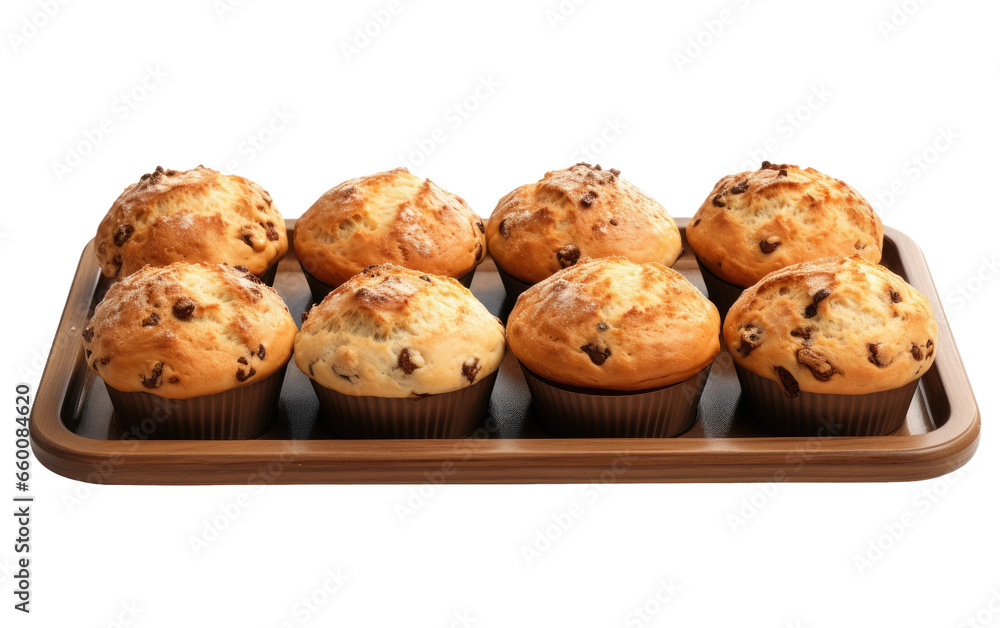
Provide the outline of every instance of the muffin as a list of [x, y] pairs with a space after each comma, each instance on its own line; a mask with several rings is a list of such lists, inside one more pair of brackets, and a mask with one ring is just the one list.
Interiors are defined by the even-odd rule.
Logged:
[[733, 358], [748, 406], [762, 423], [781, 434], [812, 436], [881, 435], [897, 429], [904, 420], [919, 379], [933, 364], [938, 328], [928, 300], [898, 275], [857, 255], [846, 258], [830, 258], [793, 265], [772, 273], [744, 292], [731, 309], [724, 323], [724, 341]]
[[509, 296], [513, 299], [530, 285], [539, 282], [586, 257], [594, 258], [621, 255], [636, 263], [654, 262], [671, 267], [682, 252], [680, 233], [673, 219], [662, 205], [622, 178], [618, 170], [579, 163], [566, 169], [549, 172], [538, 182], [519, 187], [502, 198], [490, 217], [486, 232], [489, 251], [497, 265]]
[[237, 175], [225, 175], [200, 165], [188, 171], [166, 170], [158, 166], [154, 172], [143, 175], [138, 182], [127, 187], [114, 203], [98, 227], [95, 248], [103, 274], [108, 277], [122, 277], [132, 274], [146, 265], [165, 266], [174, 262], [219, 263], [244, 267], [270, 284], [279, 261], [288, 249], [287, 235], [282, 217], [268, 193], [255, 183]]
[[292, 352], [296, 326], [281, 297], [250, 272], [223, 265], [208, 265], [177, 262], [163, 267], [147, 266], [111, 285], [82, 334], [84, 355], [90, 368], [104, 380], [122, 428], [154, 438], [246, 439], [263, 431], [270, 422], [286, 365]]
[[686, 237], [699, 262], [710, 296], [724, 315], [746, 287], [753, 285], [769, 273], [789, 265], [829, 257], [844, 257], [856, 254], [876, 264], [882, 259], [883, 224], [868, 202], [850, 186], [813, 169], [764, 161], [760, 170], [727, 176], [720, 180], [686, 227]]
[[569, 436], [673, 436], [687, 429], [696, 417], [699, 400], [713, 360], [720, 351], [719, 336], [720, 317], [714, 305], [678, 272], [657, 263], [636, 264], [621, 256], [582, 260], [527, 289], [518, 300], [508, 320], [507, 332], [510, 348], [521, 363], [539, 417], [556, 433]]
[[468, 288], [477, 265], [485, 258], [485, 228], [483, 222], [462, 198], [441, 188], [429, 180], [417, 177], [404, 168], [397, 169], [346, 181], [323, 194], [295, 223], [294, 246], [317, 303], [333, 289], [373, 264], [391, 263], [418, 271], [456, 278]]
[[332, 431], [344, 437], [391, 438], [454, 438], [472, 431], [485, 415], [496, 374], [505, 353], [505, 334], [501, 323], [454, 278], [428, 274], [390, 264], [371, 266], [336, 288], [307, 314], [295, 341], [295, 363], [310, 378], [321, 403], [321, 413]]

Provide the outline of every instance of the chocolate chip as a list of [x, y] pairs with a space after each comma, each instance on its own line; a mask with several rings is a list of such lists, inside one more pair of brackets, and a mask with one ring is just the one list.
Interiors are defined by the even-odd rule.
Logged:
[[425, 281], [429, 283], [432, 283], [430, 278], [426, 275], [422, 275], [418, 278]]
[[239, 369], [236, 373], [236, 379], [240, 382], [245, 382], [256, 374], [255, 368], [250, 367], [248, 371], [244, 371], [244, 369]]
[[462, 375], [471, 383], [473, 383], [481, 369], [480, 359], [476, 358], [470, 358], [463, 363], [462, 368]]
[[500, 233], [505, 239], [509, 239], [511, 234], [510, 230], [510, 226], [508, 222], [508, 219], [504, 218], [499, 222], [498, 229]]
[[747, 191], [749, 184], [747, 180], [743, 180], [731, 188], [730, 192], [737, 195], [741, 194]]
[[692, 226], [696, 227], [697, 226], [701, 223], [702, 219], [698, 218], [699, 219], [696, 219], [692, 225]]
[[[404, 371], [407, 375], [411, 374], [418, 367], [412, 363], [410, 351], [408, 348], [404, 348], [399, 354], [397, 362], [397, 366]], [[463, 367], [463, 375], [464, 373], [464, 365]]]
[[84, 330], [82, 334], [83, 339], [87, 342], [91, 342], [94, 336], [94, 331], [93, 327], [89, 327]]
[[482, 244], [477, 242], [475, 250], [475, 262], [479, 262], [482, 257], [483, 253], [483, 248]]
[[777, 236], [772, 236], [764, 240], [759, 241], [759, 247], [762, 252], [766, 254], [771, 254], [780, 247], [781, 243]]
[[933, 340], [931, 339], [929, 339], [926, 344], [926, 348], [930, 349], [933, 348], [934, 344]]
[[149, 376], [140, 375], [142, 384], [145, 388], [154, 389], [159, 388], [162, 384], [162, 371], [164, 366], [162, 362], [158, 362], [154, 366]]
[[613, 226], [618, 226], [619, 224], [617, 220], [613, 218], [609, 220], [609, 223]]
[[144, 174], [140, 177], [140, 181], [144, 181], [148, 180], [152, 183], [156, 182], [164, 172], [163, 166], [157, 166], [154, 172], [150, 174], [151, 173]]
[[737, 352], [744, 357], [748, 356], [762, 343], [764, 335], [764, 330], [752, 324], [748, 324], [741, 329], [740, 338], [740, 346]]
[[173, 169], [168, 169], [163, 173], [167, 176], [175, 176], [177, 173], [177, 171]]
[[885, 351], [882, 349], [887, 345], [880, 343], [868, 343], [867, 347], [869, 354], [869, 361], [880, 368], [884, 368], [890, 365], [893, 360], [890, 356], [885, 355]]
[[778, 176], [781, 177], [786, 177], [788, 173], [787, 174], [787, 170], [783, 169], [780, 169], [778, 173]]
[[801, 339], [808, 344], [811, 339], [811, 327], [806, 329], [796, 329], [791, 331], [790, 335]]
[[797, 358], [799, 363], [809, 368], [816, 379], [824, 382], [829, 380], [839, 371], [831, 364], [827, 358], [820, 353], [810, 348], [802, 348], [797, 353]]
[[597, 325], [597, 329], [600, 331], [605, 331], [610, 327], [604, 322], [598, 322]]
[[246, 274], [250, 274], [249, 268], [245, 266], [241, 265], [237, 265], [232, 267], [234, 268], [234, 269], [242, 273]]
[[250, 234], [244, 234], [241, 236], [241, 240], [247, 245], [251, 247], [253, 247], [253, 242], [252, 238]]
[[782, 367], [776, 365], [775, 371], [779, 378], [781, 385], [786, 396], [791, 399], [794, 399], [798, 397], [800, 393], [800, 388], [795, 378], [789, 371]]
[[193, 314], [196, 306], [195, 302], [188, 298], [182, 298], [175, 303], [172, 309], [174, 316], [180, 320], [188, 320]]
[[156, 326], [160, 320], [159, 316], [155, 311], [146, 318], [141, 322], [141, 327], [147, 327]]
[[237, 360], [237, 362], [243, 365], [248, 365], [249, 363], [247, 358], [242, 356]]
[[258, 347], [257, 354], [258, 359], [263, 360], [264, 360], [266, 355], [266, 351], [264, 346], [261, 342]]
[[722, 194], [718, 194], [713, 197], [712, 202], [714, 206], [719, 207], [725, 207], [726, 205], [722, 200]]
[[769, 161], [766, 160], [762, 162], [760, 170], [761, 169], [769, 169], [772, 165], [773, 164]]
[[130, 224], [121, 224], [116, 230], [114, 236], [114, 242], [116, 246], [121, 247], [124, 243], [128, 241], [133, 234], [135, 230], [134, 226]]
[[916, 343], [911, 343], [911, 353], [914, 359], [918, 361], [924, 360], [926, 356], [922, 347]]
[[278, 241], [280, 238], [279, 233], [276, 227], [273, 222], [268, 221], [266, 224], [266, 236], [268, 240], [273, 241]]
[[585, 208], [589, 208], [598, 197], [598, 194], [592, 190], [588, 190], [580, 199], [580, 205]]
[[816, 316], [818, 312], [818, 304], [831, 295], [830, 290], [824, 288], [819, 290], [814, 294], [812, 303], [805, 309], [805, 318], [812, 318]]
[[621, 172], [617, 169], [613, 168], [608, 170], [608, 172], [609, 172], [616, 177], [620, 176]]
[[902, 298], [899, 292], [890, 288], [890, 296], [892, 303], [897, 304], [902, 302]]
[[606, 360], [610, 357], [611, 353], [609, 348], [605, 348], [602, 350], [595, 345], [591, 344], [589, 344], [579, 347], [583, 352], [587, 353], [594, 364], [600, 366], [604, 364]]
[[485, 235], [485, 228], [484, 223], [480, 220], [478, 221], [477, 222], [477, 226], [481, 233]]
[[558, 260], [563, 268], [566, 268], [575, 264], [579, 260], [581, 253], [580, 248], [575, 244], [570, 244], [561, 248], [556, 254]]

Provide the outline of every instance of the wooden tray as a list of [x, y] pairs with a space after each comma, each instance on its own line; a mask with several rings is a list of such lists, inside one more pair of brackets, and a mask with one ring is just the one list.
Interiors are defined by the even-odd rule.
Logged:
[[[109, 283], [99, 273], [92, 242], [84, 250], [37, 394], [31, 420], [31, 441], [36, 457], [48, 468], [67, 477], [89, 482], [119, 484], [368, 483], [545, 483], [596, 482], [896, 481], [932, 478], [956, 469], [972, 458], [978, 443], [981, 416], [922, 253], [914, 242], [896, 230], [886, 229], [883, 263], [928, 296], [941, 327], [935, 364], [923, 378], [904, 425], [894, 434], [881, 437], [792, 438], [768, 436], [739, 408], [740, 389], [728, 355], [718, 357], [703, 396], [696, 425], [680, 437], [671, 439], [566, 439], [549, 437], [530, 414], [528, 391], [513, 355], [509, 354], [502, 365], [486, 423], [470, 438], [446, 440], [345, 440], [334, 438], [317, 419], [317, 401], [306, 378], [290, 363], [274, 427], [262, 437], [247, 441], [157, 441], [123, 438], [113, 422], [113, 412], [103, 382], [86, 368], [79, 336]], [[309, 307], [309, 291], [293, 249], [279, 264], [275, 286], [295, 316]], [[479, 267], [471, 289], [492, 312], [504, 318], [511, 308], [493, 262], [489, 258]], [[705, 290], [694, 256], [688, 250], [674, 267]], [[294, 221], [288, 221], [290, 243]]]

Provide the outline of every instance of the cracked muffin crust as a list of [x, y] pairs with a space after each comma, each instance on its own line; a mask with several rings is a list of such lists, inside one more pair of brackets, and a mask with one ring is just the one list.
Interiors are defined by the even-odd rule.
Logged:
[[296, 252], [304, 269], [319, 281], [336, 287], [373, 264], [391, 263], [422, 272], [459, 278], [473, 270], [485, 257], [485, 224], [462, 198], [443, 189], [428, 179], [417, 177], [404, 168], [348, 180], [325, 192], [296, 222], [294, 237]]
[[883, 227], [880, 219], [866, 200], [848, 185], [813, 169], [765, 161], [759, 170], [726, 176], [719, 181], [687, 226], [686, 237], [696, 256], [709, 271], [720, 279], [742, 287], [751, 286], [767, 274], [789, 265], [833, 256], [842, 257], [856, 254], [874, 263], [880, 262], [883, 242]]
[[681, 254], [682, 246], [679, 231], [673, 219], [662, 205], [622, 178], [618, 170], [579, 163], [566, 169], [549, 172], [538, 182], [519, 187], [502, 198], [490, 217], [486, 232], [489, 252], [504, 271], [524, 282], [537, 283], [563, 268], [571, 266], [583, 257], [596, 258], [621, 254], [636, 263], [655, 262], [670, 267]]
[[896, 389], [924, 375], [934, 361], [937, 325], [928, 300], [899, 276], [856, 255], [848, 258], [831, 258], [789, 266], [766, 276], [762, 281], [745, 291], [729, 312], [724, 325], [724, 343], [737, 364], [762, 377], [779, 383], [787, 396], [794, 398], [802, 391], [822, 393], [857, 395]]
[[530, 288], [521, 295], [509, 317], [507, 331], [511, 350], [531, 372], [560, 383], [581, 387], [620, 390], [642, 390], [674, 384], [690, 378], [710, 365], [720, 350], [719, 337], [720, 318], [716, 307], [680, 273], [657, 263], [636, 264], [622, 257], [607, 257], [598, 259], [585, 259]]
[[225, 175], [201, 165], [186, 171], [157, 168], [126, 188], [114, 203], [99, 226], [95, 241], [96, 253], [104, 275], [110, 277], [125, 277], [146, 265], [163, 266], [179, 261], [210, 264], [219, 263], [245, 267], [258, 276], [264, 273], [286, 253], [288, 245], [284, 220], [267, 192], [254, 182], [236, 175]]
[[295, 361], [300, 370], [323, 387], [348, 395], [395, 398], [445, 393], [473, 385], [498, 369], [503, 358], [506, 346], [503, 325], [456, 279], [407, 269], [391, 264], [370, 266], [338, 287], [308, 313], [295, 340]]
[[83, 345], [88, 366], [114, 389], [124, 392], [148, 392], [164, 398], [185, 399], [222, 392], [269, 376], [285, 365], [290, 357], [296, 329], [295, 323], [280, 296], [245, 268], [177, 262], [163, 267], [147, 266], [111, 285], [82, 334]]

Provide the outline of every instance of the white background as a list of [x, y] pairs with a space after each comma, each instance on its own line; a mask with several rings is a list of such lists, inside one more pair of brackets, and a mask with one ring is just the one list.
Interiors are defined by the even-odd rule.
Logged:
[[[600, 161], [660, 200], [676, 216], [691, 216], [719, 177], [766, 159], [809, 165], [845, 180], [877, 205], [885, 222], [918, 240], [927, 256], [975, 389], [985, 422], [979, 453], [967, 467], [941, 480], [899, 484], [512, 486], [424, 487], [429, 497], [403, 522], [396, 513], [414, 487], [134, 487], [81, 485], [34, 465], [33, 614], [12, 611], [13, 519], [3, 517], [0, 580], [4, 625], [70, 626], [288, 625], [483, 626], [886, 626], [957, 626], [978, 614], [979, 625], [1000, 625], [1000, 535], [996, 531], [998, 458], [991, 422], [997, 411], [996, 161], [997, 3], [864, 0], [817, 4], [784, 0], [689, 2], [399, 2], [312, 3], [298, 2], [70, 2], [7, 0], [2, 11], [3, 218], [0, 222], [0, 266], [3, 270], [2, 394], [8, 395], [0, 496], [13, 492], [13, 388], [20, 380], [36, 385], [81, 250], [121, 188], [157, 166], [182, 169], [202, 164], [246, 175], [265, 186], [288, 218], [300, 215], [323, 191], [345, 179], [407, 163], [488, 215], [504, 192], [580, 160]], [[531, 564], [522, 551], [575, 502], [584, 512]], [[237, 519], [198, 555], [189, 541], [234, 501], [246, 500]], [[398, 9], [367, 43], [357, 33], [391, 6]], [[886, 548], [867, 570], [857, 566], [874, 541]], [[348, 578], [332, 595], [322, 591], [328, 570]], [[893, 538], [886, 533], [908, 513], [916, 520]], [[305, 618], [301, 598], [325, 601]], [[749, 521], [733, 528], [742, 508]]]

